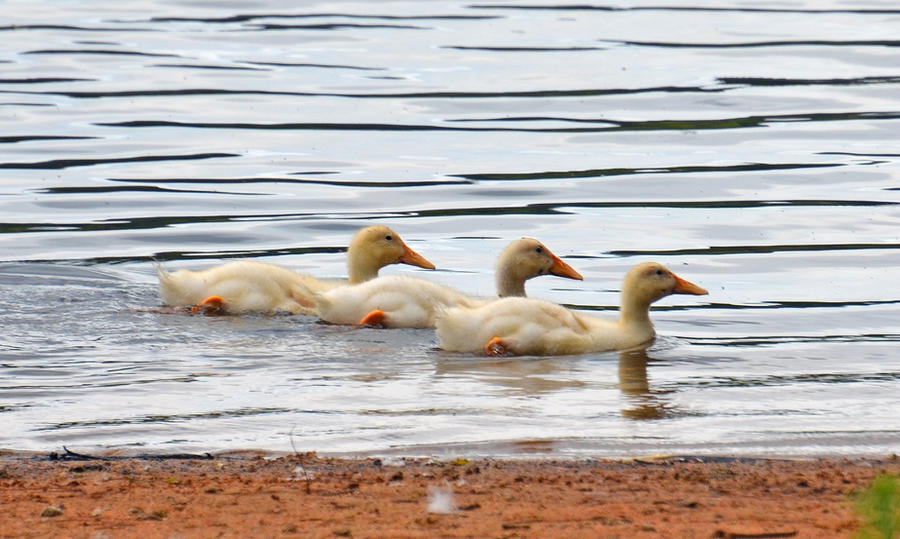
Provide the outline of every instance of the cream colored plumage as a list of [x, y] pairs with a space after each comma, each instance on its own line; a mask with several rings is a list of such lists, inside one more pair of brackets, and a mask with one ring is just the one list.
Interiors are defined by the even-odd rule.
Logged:
[[[325, 291], [335, 284], [307, 276], [276, 265], [247, 260], [242, 260], [200, 271], [180, 270], [171, 274], [161, 267], [157, 267], [160, 284], [160, 293], [166, 306], [175, 307], [185, 307], [203, 304], [203, 310], [214, 310], [236, 314], [252, 312], [288, 312], [294, 314], [315, 314], [314, 301], [308, 297], [309, 291], [315, 289]], [[218, 303], [214, 298], [222, 298]]]
[[424, 280], [400, 275], [392, 275], [377, 278], [358, 285], [335, 288], [317, 296], [316, 308], [321, 319], [329, 323], [352, 325], [381, 325], [387, 327], [402, 327], [425, 328], [434, 326], [434, 317], [438, 307], [459, 305], [469, 307], [477, 306], [481, 301], [466, 296], [449, 287]]
[[[252, 312], [287, 312], [295, 314], [316, 314], [314, 296], [345, 283], [338, 280], [320, 280], [276, 265], [247, 260], [242, 260], [200, 271], [181, 270], [170, 273], [160, 266], [157, 270], [160, 282], [160, 295], [167, 306], [173, 307], [198, 306], [203, 312], [226, 312], [234, 314]], [[419, 254], [411, 250], [395, 232], [386, 226], [377, 225], [362, 229], [353, 238], [347, 252], [349, 283], [355, 284], [376, 278], [380, 268], [389, 264], [404, 263], [430, 269], [435, 267]]]
[[486, 353], [490, 355], [551, 355], [574, 354], [628, 349], [651, 341], [656, 334], [648, 312], [652, 303], [671, 294], [705, 295], [706, 290], [677, 276], [660, 264], [651, 262], [638, 265], [626, 274], [623, 285], [619, 320], [606, 320], [573, 311], [551, 302], [524, 298], [505, 298], [473, 307], [459, 307], [446, 310], [435, 321], [441, 348], [449, 351]]
[[[435, 316], [440, 309], [455, 306], [474, 307], [484, 302], [467, 296], [451, 288], [424, 280], [400, 276], [385, 276], [354, 286], [338, 287], [317, 295], [317, 308], [320, 318], [330, 323], [343, 324], [382, 325], [388, 327], [434, 327]], [[498, 258], [496, 269], [498, 296], [525, 295], [524, 284], [526, 280], [539, 275], [551, 274], [581, 280], [582, 276], [538, 241], [530, 238], [522, 238], [511, 243]]]

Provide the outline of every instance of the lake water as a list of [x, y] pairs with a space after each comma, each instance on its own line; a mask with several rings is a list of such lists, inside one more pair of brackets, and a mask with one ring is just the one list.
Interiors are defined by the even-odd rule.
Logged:
[[[0, 448], [25, 451], [211, 452], [244, 449], [352, 454], [615, 457], [654, 454], [735, 455], [881, 455], [900, 451], [900, 40], [900, 10], [893, 1], [632, 1], [564, 6], [547, 2], [359, 2], [192, 1], [70, 2], [19, 0], [0, 8]], [[710, 296], [669, 296], [653, 308], [659, 337], [645, 353], [493, 359], [440, 352], [433, 331], [359, 329], [324, 325], [304, 316], [203, 317], [146, 312], [159, 305], [154, 259], [170, 269], [209, 267], [237, 257], [264, 260], [322, 277], [345, 276], [344, 249], [356, 229], [375, 222], [392, 226], [439, 271], [393, 266], [382, 272], [421, 276], [477, 295], [492, 294], [494, 258], [510, 240], [536, 236], [585, 276], [583, 283], [548, 277], [529, 281], [529, 294], [613, 317], [622, 275], [640, 261], [657, 260], [710, 292]]]

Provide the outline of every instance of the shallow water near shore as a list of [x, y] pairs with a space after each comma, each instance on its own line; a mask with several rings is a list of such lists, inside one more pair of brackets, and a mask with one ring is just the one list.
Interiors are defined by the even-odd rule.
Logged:
[[[749, 7], [737, 2], [586, 4], [562, 6], [531, 2], [307, 2], [291, 7], [264, 1], [206, 5], [142, 1], [127, 3], [14, 2], [5, 4], [0, 34], [0, 373], [0, 449], [170, 452], [315, 450], [325, 454], [628, 456], [665, 453], [715, 455], [883, 455], [900, 451], [900, 287], [895, 276], [900, 265], [900, 74], [896, 33], [900, 12], [889, 2], [800, 2]], [[440, 269], [430, 272], [400, 265], [382, 270], [430, 279], [476, 295], [492, 295], [494, 258], [510, 240], [537, 237], [585, 276], [581, 283], [547, 276], [528, 281], [528, 293], [601, 316], [614, 317], [621, 277], [636, 263], [654, 259], [711, 292], [707, 297], [671, 296], [653, 307], [659, 337], [647, 350], [565, 357], [485, 358], [442, 352], [433, 331], [359, 329], [324, 325], [306, 316], [194, 316], [160, 313], [155, 267], [200, 269], [243, 257], [267, 261], [320, 277], [345, 276], [344, 249], [358, 227], [386, 223]]]

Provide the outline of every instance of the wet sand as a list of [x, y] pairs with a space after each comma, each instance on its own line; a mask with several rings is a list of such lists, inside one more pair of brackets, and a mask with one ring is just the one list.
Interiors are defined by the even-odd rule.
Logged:
[[830, 459], [808, 460], [665, 458], [622, 461], [600, 460], [510, 460], [344, 459], [321, 458], [312, 453], [277, 457], [248, 454], [219, 455], [208, 459], [170, 458], [164, 459], [126, 458], [106, 460], [5, 456], [0, 461], [0, 537], [381, 537], [388, 538], [469, 537], [846, 537], [861, 526], [853, 509], [852, 495], [881, 473], [900, 473], [898, 457], [883, 459]]

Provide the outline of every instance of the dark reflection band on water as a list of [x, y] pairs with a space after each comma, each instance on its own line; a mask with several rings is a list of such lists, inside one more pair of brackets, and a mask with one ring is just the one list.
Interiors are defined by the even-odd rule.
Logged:
[[[130, 183], [182, 184], [231, 184], [235, 185], [266, 184], [307, 184], [357, 188], [386, 188], [409, 187], [423, 187], [449, 185], [471, 185], [474, 181], [462, 179], [417, 180], [405, 181], [390, 181], [368, 180], [363, 181], [276, 177], [243, 177], [240, 178], [107, 178], [109, 182]], [[291, 173], [298, 175], [337, 174], [334, 172], [303, 172]]]
[[821, 8], [767, 7], [756, 7], [740, 6], [736, 7], [675, 5], [671, 6], [656, 5], [646, 6], [617, 6], [590, 4], [496, 4], [487, 3], [470, 5], [474, 9], [511, 10], [564, 11], [638, 12], [647, 11], [676, 12], [746, 13], [781, 14], [870, 14], [874, 15], [899, 14], [900, 10], [884, 8], [867, 8], [847, 9]]
[[811, 244], [789, 245], [769, 245], [715, 246], [699, 249], [657, 250], [636, 251], [622, 250], [610, 251], [609, 254], [617, 256], [641, 256], [652, 255], [663, 256], [713, 254], [773, 253], [782, 252], [810, 252], [877, 250], [891, 250], [900, 248], [900, 243], [871, 243], [869, 244]]
[[[721, 86], [661, 86], [641, 88], [589, 88], [566, 90], [507, 91], [431, 92], [335, 93], [258, 90], [236, 90], [212, 88], [189, 88], [169, 90], [156, 89], [112, 91], [50, 91], [0, 90], [0, 94], [45, 95], [81, 99], [198, 96], [249, 96], [324, 97], [370, 99], [487, 99], [530, 98], [541, 99], [635, 95], [653, 93], [668, 94], [691, 93], [707, 94], [712, 93], [723, 93], [746, 86], [771, 84], [754, 84], [720, 80]], [[754, 123], [793, 121], [828, 121], [862, 119], [897, 119], [897, 111], [866, 111], [857, 113], [844, 112], [789, 116], [730, 120], [719, 123], [715, 120], [703, 121], [695, 120], [698, 129], [742, 127], [741, 123], [746, 123], [745, 127], [752, 127]], [[597, 132], [633, 129], [642, 125], [623, 122], [620, 126], [609, 127], [529, 130], [508, 128], [495, 128], [489, 130], [514, 131], [579, 132]], [[190, 127], [273, 128], [251, 124], [196, 124], [171, 122], [172, 125], [185, 125]], [[106, 124], [115, 126], [132, 127], [165, 126], [170, 122], [135, 121]], [[690, 125], [689, 121], [682, 123], [671, 120], [656, 123], [658, 129], [677, 129], [679, 125]], [[870, 83], [892, 85], [898, 83], [894, 77], [873, 79]], [[809, 84], [823, 85], [834, 84], [839, 86], [849, 84], [841, 79], [832, 83], [822, 81]], [[479, 130], [472, 128], [457, 128], [443, 127], [444, 131]], [[406, 130], [416, 129], [421, 130], [437, 126], [406, 126]], [[800, 84], [792, 82], [781, 86], [795, 86]], [[323, 128], [327, 129], [332, 124], [322, 123]], [[594, 120], [599, 122], [614, 123], [609, 120]], [[360, 130], [366, 130], [364, 123]]]
[[900, 380], [900, 371], [895, 372], [839, 374], [825, 373], [807, 373], [791, 375], [775, 375], [762, 377], [754, 376], [718, 378], [708, 378], [701, 380], [679, 381], [678, 387], [685, 389], [704, 387], [754, 387], [777, 386], [791, 386], [799, 384], [850, 384], [855, 383], [864, 384], [874, 382], [895, 382]]
[[79, 140], [94, 140], [99, 139], [102, 137], [84, 136], [47, 135], [23, 135], [19, 136], [0, 136], [0, 144], [45, 141]]
[[801, 47], [805, 46], [826, 47], [868, 47], [886, 47], [891, 48], [900, 46], [900, 40], [847, 40], [843, 41], [837, 40], [787, 40], [783, 41], [769, 41], [726, 43], [686, 43], [639, 41], [622, 41], [621, 44], [647, 47], [680, 48], [721, 49], [775, 47]]
[[435, 20], [440, 21], [445, 20], [472, 21], [491, 20], [501, 18], [500, 16], [486, 15], [407, 15], [385, 14], [361, 14], [334, 12], [330, 13], [312, 13], [294, 14], [276, 13], [234, 15], [226, 17], [205, 18], [183, 17], [153, 17], [144, 21], [137, 20], [133, 22], [190, 22], [213, 23], [237, 23], [248, 22], [260, 19], [293, 19], [326, 18], [367, 19], [380, 20]]
[[59, 159], [28, 163], [0, 163], [0, 169], [42, 169], [53, 170], [64, 169], [73, 167], [92, 166], [107, 164], [132, 163], [164, 161], [176, 161], [185, 160], [189, 161], [219, 158], [237, 157], [237, 154], [215, 153], [208, 153], [204, 154], [174, 155], [154, 155], [116, 158], [68, 159]]
[[[831, 334], [819, 335], [761, 335], [740, 337], [724, 336], [714, 338], [686, 337], [686, 340], [697, 346], [759, 347], [772, 346], [789, 343], [860, 343], [895, 342], [900, 341], [900, 334], [894, 333], [886, 333], [882, 334], [855, 334], [835, 335]], [[752, 309], [752, 306], [728, 306], [724, 308], [747, 309]], [[724, 307], [716, 306], [717, 310]]]

